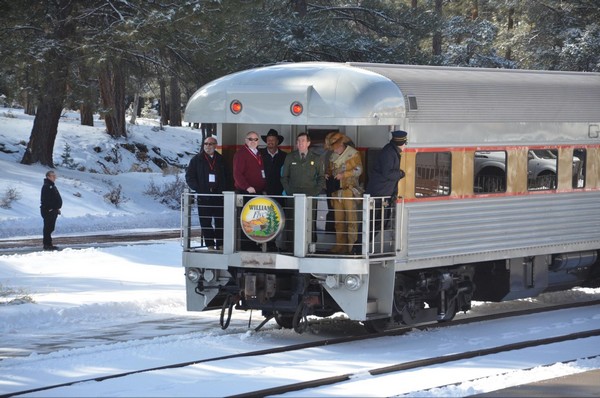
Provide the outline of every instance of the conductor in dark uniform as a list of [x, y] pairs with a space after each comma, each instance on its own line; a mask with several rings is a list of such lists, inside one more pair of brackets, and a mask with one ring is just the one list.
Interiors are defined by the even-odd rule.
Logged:
[[49, 251], [58, 250], [58, 247], [53, 245], [51, 235], [55, 228], [56, 221], [59, 214], [61, 214], [62, 202], [61, 196], [55, 184], [56, 176], [54, 171], [51, 170], [46, 173], [42, 188], [41, 189], [41, 204], [40, 209], [44, 224], [43, 229], [43, 249]]
[[217, 141], [215, 137], [207, 137], [203, 143], [203, 149], [191, 159], [186, 172], [186, 181], [188, 185], [195, 193], [206, 194], [197, 197], [199, 219], [206, 246], [212, 249], [221, 249], [223, 244], [223, 197], [221, 195], [228, 185], [227, 176], [227, 169], [222, 155], [216, 151]]
[[391, 208], [396, 202], [398, 191], [398, 183], [405, 175], [404, 171], [400, 169], [402, 149], [407, 140], [407, 132], [400, 130], [391, 132], [392, 137], [389, 143], [384, 146], [375, 159], [374, 166], [370, 173], [366, 193], [374, 197], [384, 197], [384, 200], [376, 199], [376, 207], [377, 211], [376, 220], [377, 230], [381, 222], [381, 207], [386, 209], [384, 218], [388, 220]]

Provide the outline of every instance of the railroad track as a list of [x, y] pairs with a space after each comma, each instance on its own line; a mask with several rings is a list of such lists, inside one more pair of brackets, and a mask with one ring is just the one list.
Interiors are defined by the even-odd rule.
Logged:
[[[53, 243], [61, 248], [72, 247], [86, 247], [99, 244], [122, 243], [129, 243], [133, 242], [171, 239], [180, 237], [180, 229], [172, 229], [174, 230], [143, 231], [145, 230], [120, 233], [112, 233], [89, 235], [67, 236], [61, 236], [53, 237]], [[25, 238], [21, 239], [6, 239], [0, 240], [0, 254], [13, 254], [41, 250], [43, 246], [41, 238]]]
[[[229, 395], [226, 397], [233, 398], [247, 398], [256, 397], [273, 396], [310, 389], [333, 385], [346, 382], [366, 374], [373, 376], [377, 376], [445, 364], [475, 358], [480, 358], [486, 356], [535, 347], [549, 345], [574, 340], [600, 336], [600, 329], [593, 330], [548, 338], [525, 341], [488, 348], [436, 357], [432, 357], [413, 361], [403, 362], [378, 368], [374, 368], [367, 371], [362, 370], [356, 373], [350, 373], [302, 382], [285, 385], [264, 389], [245, 392], [241, 394]], [[566, 363], [573, 360], [571, 359], [562, 363]], [[440, 388], [444, 386], [437, 386], [434, 388]], [[585, 357], [588, 359], [593, 357]]]
[[[354, 342], [391, 336], [398, 336], [417, 329], [425, 331], [451, 327], [477, 322], [481, 322], [566, 309], [600, 305], [600, 299], [587, 302], [508, 312], [465, 319], [452, 322], [399, 329], [378, 334], [324, 339], [319, 341], [269, 349], [235, 354], [178, 363], [78, 380], [8, 393], [0, 397], [8, 397], [56, 389], [93, 381], [99, 382], [160, 370], [183, 368], [188, 366], [219, 362], [233, 361], [251, 357], [257, 358], [291, 352], [301, 352], [319, 347], [334, 346], [343, 347]], [[536, 346], [554, 344], [575, 339], [590, 338], [594, 336], [600, 336], [600, 329], [594, 329], [539, 339], [522, 341], [480, 349], [410, 361], [400, 362], [367, 370], [363, 369], [356, 373], [348, 373], [311, 380], [254, 391], [249, 391], [231, 396], [241, 397], [273, 395], [342, 383], [365, 374], [375, 376], [427, 367], [472, 358]]]

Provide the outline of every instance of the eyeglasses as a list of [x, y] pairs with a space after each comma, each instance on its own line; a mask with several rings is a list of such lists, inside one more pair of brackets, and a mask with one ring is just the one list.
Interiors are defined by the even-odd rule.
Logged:
[[253, 142], [260, 140], [257, 138], [247, 138], [247, 140], [251, 141], [255, 141]]
[[218, 144], [210, 142], [205, 142], [204, 145], [210, 146], [214, 146]]

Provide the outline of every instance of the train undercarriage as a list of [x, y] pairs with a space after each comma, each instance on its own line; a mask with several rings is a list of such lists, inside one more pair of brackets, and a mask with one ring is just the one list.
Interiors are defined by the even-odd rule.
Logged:
[[[375, 333], [407, 325], [451, 321], [458, 312], [471, 310], [471, 300], [490, 301], [502, 301], [535, 296], [545, 291], [562, 290], [586, 283], [600, 277], [600, 263], [598, 250], [566, 254], [537, 256], [415, 271], [395, 272], [390, 314], [367, 313], [362, 322], [367, 331]], [[260, 310], [265, 319], [255, 330], [259, 329], [272, 318], [283, 328], [293, 329], [300, 334], [308, 328], [308, 317], [327, 317], [344, 310], [331, 294], [326, 282], [327, 276], [320, 274], [308, 274], [295, 271], [229, 268], [229, 282], [220, 287], [218, 293], [211, 302], [212, 307], [221, 306], [221, 328], [228, 327], [233, 310]], [[200, 283], [197, 291], [202, 294]]]
[[[329, 293], [321, 275], [302, 274], [295, 272], [268, 273], [261, 270], [238, 269], [233, 271], [231, 281], [220, 289], [219, 293], [214, 299], [214, 303], [221, 302], [221, 328], [227, 328], [233, 310], [261, 310], [265, 320], [257, 329], [263, 326], [268, 320], [273, 319], [282, 327], [292, 329], [299, 333], [304, 332], [308, 324], [308, 316], [327, 317], [343, 310]], [[379, 332], [395, 326], [408, 325], [436, 321], [444, 322], [452, 320], [457, 312], [469, 310], [474, 287], [472, 280], [473, 271], [472, 267], [460, 267], [456, 269], [424, 271], [411, 273], [396, 273], [391, 316], [375, 317], [362, 321], [366, 329], [372, 332]]]

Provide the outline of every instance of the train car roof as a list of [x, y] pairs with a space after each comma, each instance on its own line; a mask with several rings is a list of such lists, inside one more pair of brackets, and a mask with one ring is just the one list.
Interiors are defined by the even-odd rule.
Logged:
[[407, 102], [408, 117], [412, 123], [461, 122], [475, 123], [506, 122], [565, 122], [600, 121], [600, 73], [594, 73], [559, 71], [545, 71], [452, 67], [442, 67], [356, 63], [348, 64], [371, 71], [388, 78], [399, 86]]
[[[305, 63], [286, 63], [242, 71], [222, 77], [203, 86], [189, 100], [184, 114], [187, 122], [312, 125], [403, 125], [409, 119], [411, 124], [426, 123], [502, 123], [508, 120], [512, 122], [600, 122], [600, 74], [596, 73], [418, 66], [382, 64], [309, 62]], [[298, 116], [291, 115], [290, 107], [296, 100], [304, 106], [304, 112]], [[243, 110], [237, 114], [232, 113], [229, 108], [233, 100], [241, 101]]]
[[[287, 124], [366, 125], [393, 124], [405, 114], [403, 97], [397, 85], [382, 75], [346, 64], [318, 62], [314, 63], [287, 63], [247, 70], [228, 75], [210, 82], [202, 87], [190, 98], [185, 111], [185, 120], [191, 122], [220, 123], [264, 123]], [[298, 116], [294, 116], [289, 109], [296, 100], [304, 106], [304, 112]], [[229, 106], [233, 100], [239, 101], [244, 109], [236, 115], [230, 111]]]

